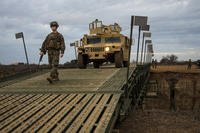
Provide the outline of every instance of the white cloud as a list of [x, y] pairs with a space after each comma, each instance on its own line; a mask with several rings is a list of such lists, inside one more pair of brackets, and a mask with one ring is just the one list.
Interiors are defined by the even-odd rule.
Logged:
[[[49, 0], [0, 0], [0, 27], [3, 32], [0, 32], [0, 62], [5, 63], [20, 61], [24, 59], [23, 51], [22, 47], [18, 47], [18, 43], [20, 45], [20, 41], [16, 41], [13, 34], [22, 30], [25, 34], [29, 54], [32, 62], [37, 62], [38, 54], [37, 56], [38, 50], [43, 40], [50, 30], [49, 29], [48, 23], [53, 20], [57, 20], [60, 24], [60, 31], [64, 36], [67, 44], [78, 39], [84, 34], [88, 32], [88, 23], [97, 18], [102, 19], [107, 24], [117, 22], [123, 27], [123, 32], [127, 35], [129, 34], [130, 20], [130, 15], [145, 15], [149, 16], [149, 24], [151, 25], [152, 37], [154, 45], [154, 52], [163, 53], [177, 52], [183, 53], [186, 51], [182, 48], [195, 48], [188, 54], [193, 58], [199, 58], [198, 53], [192, 51], [195, 49], [200, 49], [199, 45], [200, 37], [200, 9], [199, 7], [200, 1], [196, 0], [143, 0], [124, 0], [126, 1], [118, 0], [113, 1], [107, 0], [103, 0], [99, 1], [95, 0], [89, 0], [85, 1], [79, 0], [55, 0], [57, 1]], [[65, 58], [61, 62], [74, 58], [73, 48], [67, 47]], [[187, 55], [185, 55], [180, 57], [187, 60]], [[136, 44], [133, 48], [133, 52], [135, 52]], [[6, 53], [12, 53], [12, 56], [11, 56]], [[173, 49], [177, 49], [179, 51], [174, 51]], [[137, 34], [133, 35], [137, 38]]]

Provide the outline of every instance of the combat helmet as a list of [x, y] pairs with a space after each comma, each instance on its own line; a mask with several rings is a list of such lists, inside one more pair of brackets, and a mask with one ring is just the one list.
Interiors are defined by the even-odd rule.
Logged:
[[59, 27], [58, 23], [56, 21], [52, 21], [51, 23], [50, 21], [50, 27], [54, 26]]

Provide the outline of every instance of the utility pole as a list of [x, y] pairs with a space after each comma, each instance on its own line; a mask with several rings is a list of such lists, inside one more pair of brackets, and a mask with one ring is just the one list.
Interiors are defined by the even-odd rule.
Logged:
[[132, 42], [133, 29], [134, 25], [139, 26], [139, 32], [138, 41], [137, 56], [136, 65], [138, 61], [139, 49], [139, 44], [140, 38], [141, 26], [145, 26], [147, 25], [147, 21], [148, 17], [144, 16], [131, 16], [131, 20], [130, 33], [130, 39], [129, 50], [128, 61], [127, 74], [126, 81], [128, 82], [129, 75], [130, 63], [131, 48]]
[[141, 26], [139, 26], [138, 41], [137, 50], [136, 61], [136, 65], [138, 65], [139, 52], [140, 40], [141, 28]]
[[76, 60], [78, 60], [76, 47], [78, 46], [78, 41], [74, 41], [76, 42], [70, 43], [70, 47], [74, 47], [75, 55]]
[[[140, 64], [143, 64], [142, 60], [143, 60], [144, 41], [145, 37], [151, 37], [151, 33], [150, 32], [146, 32], [146, 31], [149, 31], [150, 30], [150, 25], [145, 25], [145, 26], [142, 26], [141, 30], [143, 31], [142, 48], [141, 48], [141, 60], [140, 60]], [[144, 32], [145, 31], [145, 32]]]
[[28, 56], [26, 48], [25, 40], [24, 37], [23, 32], [20, 32], [15, 34], [16, 39], [22, 38], [24, 49], [27, 63], [29, 69], [31, 72], [31, 69], [29, 63]]
[[130, 28], [131, 26], [130, 31], [130, 40], [129, 49], [128, 62], [127, 72], [127, 76], [126, 79], [128, 83], [129, 74], [130, 64], [131, 47], [132, 45], [132, 36], [133, 32], [134, 20], [134, 16], [131, 16], [131, 24]]
[[144, 53], [144, 57], [143, 61], [146, 62], [146, 58], [147, 50], [146, 51], [147, 47], [147, 44], [151, 44], [152, 42], [152, 40], [145, 40], [145, 46]]

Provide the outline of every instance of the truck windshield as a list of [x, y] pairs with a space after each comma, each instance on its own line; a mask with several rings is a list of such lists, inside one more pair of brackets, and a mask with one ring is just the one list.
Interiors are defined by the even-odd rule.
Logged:
[[87, 44], [94, 44], [101, 43], [101, 38], [99, 37], [95, 37], [91, 38], [88, 38], [87, 40]]
[[106, 37], [105, 40], [106, 43], [117, 43], [121, 42], [120, 37]]

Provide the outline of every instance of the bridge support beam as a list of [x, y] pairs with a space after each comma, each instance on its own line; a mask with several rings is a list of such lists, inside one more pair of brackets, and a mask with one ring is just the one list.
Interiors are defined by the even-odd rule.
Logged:
[[168, 80], [167, 80], [169, 85], [170, 95], [170, 108], [172, 111], [176, 111], [176, 107], [175, 96], [175, 87], [178, 81], [177, 79], [173, 78]]
[[137, 66], [133, 72], [130, 75], [128, 79], [128, 82], [123, 86], [124, 93], [121, 100], [122, 102], [121, 108], [120, 115], [123, 120], [125, 114], [126, 116], [130, 110], [130, 109], [134, 110], [139, 106], [142, 104], [144, 96], [145, 96], [146, 92], [146, 86], [148, 82], [150, 75], [150, 65], [137, 65]]

